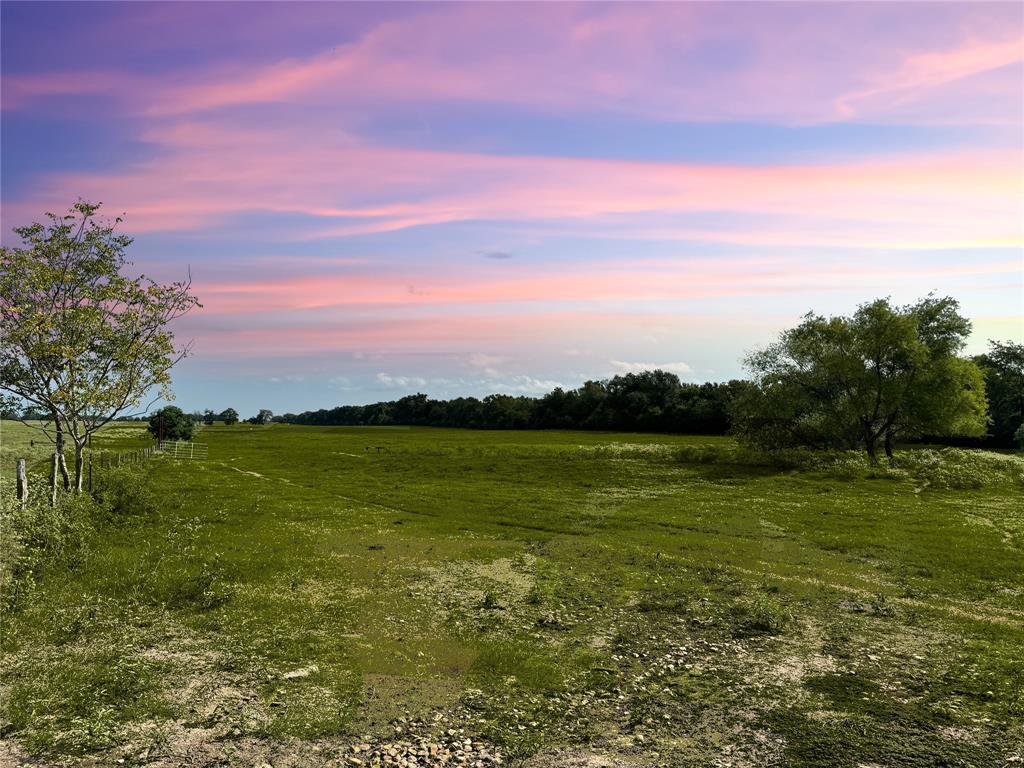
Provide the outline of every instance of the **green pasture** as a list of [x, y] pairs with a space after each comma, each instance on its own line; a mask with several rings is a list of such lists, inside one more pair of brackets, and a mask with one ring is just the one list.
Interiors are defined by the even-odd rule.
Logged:
[[[1024, 759], [1024, 505], [1020, 480], [1002, 479], [970, 489], [946, 489], [915, 476], [783, 469], [729, 461], [727, 438], [568, 432], [485, 432], [425, 428], [261, 427], [206, 427], [195, 439], [210, 446], [204, 463], [157, 458], [134, 470], [147, 478], [125, 506], [70, 555], [51, 560], [4, 609], [2, 647], [3, 732], [21, 753], [68, 764], [339, 765], [354, 743], [384, 743], [424, 735], [443, 740], [471, 738], [502, 752], [505, 764], [671, 766], [998, 766]], [[96, 438], [96, 450], [128, 450], [145, 445], [143, 425], [114, 425]]]

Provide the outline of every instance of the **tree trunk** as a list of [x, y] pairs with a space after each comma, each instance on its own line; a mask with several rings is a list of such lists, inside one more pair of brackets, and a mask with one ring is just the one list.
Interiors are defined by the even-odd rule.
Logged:
[[83, 493], [84, 463], [84, 445], [76, 442], [75, 447], [75, 492], [79, 494]]
[[893, 446], [894, 440], [892, 430], [886, 430], [884, 444], [884, 448], [887, 459], [891, 462], [893, 455]]
[[877, 465], [878, 461], [877, 456], [876, 446], [879, 435], [874, 432], [870, 425], [866, 420], [862, 420], [862, 433], [865, 449], [869, 457], [871, 465]]
[[63, 481], [65, 491], [70, 491], [71, 487], [71, 480], [64, 456], [64, 437], [63, 430], [59, 421], [55, 418], [56, 429], [55, 442], [55, 455], [57, 459], [57, 465]]
[[57, 483], [58, 479], [59, 465], [58, 453], [55, 451], [52, 458], [52, 469], [50, 487], [51, 494], [50, 501], [50, 506], [55, 508], [57, 500], [58, 487]]
[[876, 447], [877, 437], [865, 437], [865, 448], [870, 460], [871, 465], [877, 465], [878, 461]]

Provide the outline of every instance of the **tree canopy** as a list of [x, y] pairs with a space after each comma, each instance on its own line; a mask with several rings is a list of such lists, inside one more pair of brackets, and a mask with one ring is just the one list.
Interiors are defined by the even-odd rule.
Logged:
[[783, 333], [778, 342], [748, 356], [745, 362], [754, 384], [738, 399], [734, 411], [736, 433], [744, 439], [765, 449], [799, 445], [822, 448], [863, 447], [874, 462], [880, 441], [890, 457], [895, 440], [928, 435], [983, 435], [987, 419], [983, 373], [974, 362], [958, 357], [970, 332], [970, 322], [959, 313], [956, 300], [929, 296], [914, 304], [900, 307], [883, 298], [860, 306], [852, 316], [826, 317], [808, 313], [800, 325]]

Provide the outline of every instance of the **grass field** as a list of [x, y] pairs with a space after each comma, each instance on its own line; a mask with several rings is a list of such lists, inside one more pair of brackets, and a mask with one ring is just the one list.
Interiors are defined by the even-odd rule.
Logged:
[[[197, 766], [432, 765], [461, 754], [465, 763], [547, 766], [1014, 766], [1024, 761], [1024, 508], [1019, 462], [1005, 478], [954, 491], [911, 474], [795, 470], [731, 463], [725, 438], [555, 432], [486, 432], [422, 429], [213, 426], [196, 437], [211, 450], [206, 463], [155, 459], [143, 468], [150, 484], [133, 514], [100, 530], [75, 557], [48, 565], [19, 602], [5, 610], [1, 662], [7, 759], [36, 755], [44, 764]], [[119, 425], [97, 438], [97, 448], [129, 450], [142, 445], [140, 425]]]

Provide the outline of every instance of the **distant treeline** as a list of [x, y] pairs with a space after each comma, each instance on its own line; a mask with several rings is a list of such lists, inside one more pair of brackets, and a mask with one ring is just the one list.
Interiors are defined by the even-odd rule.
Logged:
[[449, 400], [434, 400], [423, 394], [410, 395], [397, 400], [364, 405], [352, 405], [273, 417], [273, 421], [303, 425], [417, 425], [490, 429], [568, 429], [665, 432], [709, 435], [726, 434], [730, 428], [729, 409], [733, 399], [747, 383], [740, 381], [698, 384], [682, 383], [676, 375], [659, 370], [616, 376], [608, 380], [588, 381], [577, 389], [565, 390], [558, 388], [541, 397], [494, 394], [483, 398], [461, 397]]

